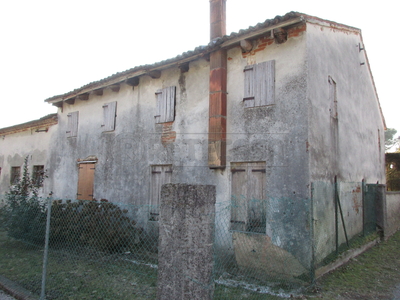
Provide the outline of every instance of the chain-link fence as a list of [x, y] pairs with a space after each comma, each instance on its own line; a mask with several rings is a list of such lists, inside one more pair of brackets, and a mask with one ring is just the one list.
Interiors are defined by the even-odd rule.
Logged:
[[[0, 211], [0, 274], [15, 282], [44, 299], [137, 299], [155, 299], [157, 295], [158, 251], [158, 238], [159, 222], [150, 217], [154, 207], [111, 203], [106, 200], [98, 201], [79, 201], [47, 199], [10, 199], [4, 196]], [[328, 265], [347, 249], [360, 246], [374, 236], [377, 216], [373, 212], [378, 195], [377, 190], [361, 182], [335, 184], [324, 182], [316, 182], [311, 185], [311, 197], [306, 199], [268, 198], [264, 200], [252, 199], [240, 201], [234, 198], [230, 202], [216, 203], [215, 210], [209, 217], [213, 218], [214, 230], [213, 254], [214, 258], [213, 278], [214, 288], [214, 299], [279, 299], [302, 294], [312, 285], [320, 269]], [[265, 217], [260, 217], [256, 210], [265, 212]]]

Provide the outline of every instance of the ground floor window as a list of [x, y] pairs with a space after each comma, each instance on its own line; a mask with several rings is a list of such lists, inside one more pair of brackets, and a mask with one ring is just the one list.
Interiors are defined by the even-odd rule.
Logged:
[[21, 167], [19, 166], [14, 166], [16, 167], [11, 167], [10, 184], [12, 185], [17, 184], [20, 178]]
[[35, 165], [33, 166], [33, 170], [32, 179], [34, 184], [39, 187], [43, 186], [44, 172], [44, 166], [42, 165]]
[[237, 163], [231, 163], [231, 230], [265, 233], [266, 231], [266, 204], [265, 193], [266, 171], [266, 162], [239, 162]]
[[161, 188], [163, 184], [171, 183], [172, 171], [172, 165], [155, 165], [151, 167], [151, 195], [149, 215], [149, 221], [159, 221], [159, 211], [161, 192]]

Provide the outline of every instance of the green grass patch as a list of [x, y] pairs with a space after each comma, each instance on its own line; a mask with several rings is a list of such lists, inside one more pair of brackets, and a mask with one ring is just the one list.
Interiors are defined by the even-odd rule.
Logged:
[[336, 299], [342, 297], [345, 299], [395, 299], [392, 295], [394, 288], [400, 284], [400, 231], [393, 236], [387, 241], [380, 243], [336, 270], [318, 280], [318, 285], [324, 298], [329, 299]]

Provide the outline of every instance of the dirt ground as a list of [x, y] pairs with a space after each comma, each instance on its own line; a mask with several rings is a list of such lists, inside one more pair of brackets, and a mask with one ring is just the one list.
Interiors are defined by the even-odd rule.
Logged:
[[303, 297], [303, 299], [313, 299], [317, 298], [328, 299], [361, 299], [365, 300], [372, 299], [400, 299], [400, 230], [387, 240], [380, 243], [357, 257], [352, 259], [348, 263], [319, 279], [315, 288], [310, 294]]

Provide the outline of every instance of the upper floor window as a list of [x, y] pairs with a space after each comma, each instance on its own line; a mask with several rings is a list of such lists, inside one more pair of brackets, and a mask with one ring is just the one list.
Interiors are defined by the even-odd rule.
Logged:
[[103, 132], [109, 131], [113, 131], [115, 129], [116, 113], [117, 102], [116, 101], [114, 102], [107, 103], [103, 105], [103, 124], [101, 125], [103, 128]]
[[275, 60], [268, 61], [252, 65], [246, 66], [244, 70], [244, 96], [243, 101], [246, 108], [252, 107], [265, 106], [275, 104]]
[[329, 93], [330, 111], [330, 116], [333, 118], [337, 119], [338, 117], [338, 109], [337, 94], [336, 83], [329, 75], [328, 79], [329, 87]]
[[175, 101], [176, 87], [174, 86], [173, 86], [161, 89], [156, 92], [157, 100], [157, 112], [155, 116], [155, 119], [156, 123], [161, 123], [170, 122], [174, 121], [175, 115]]
[[78, 132], [78, 127], [79, 113], [77, 110], [76, 112], [72, 112], [67, 115], [68, 119], [67, 129], [66, 134], [67, 132], [67, 137], [76, 137]]

